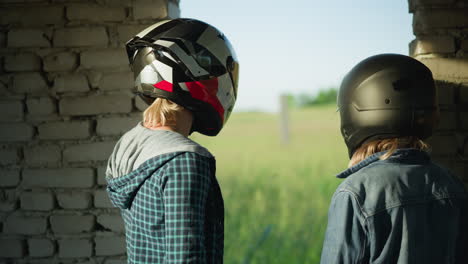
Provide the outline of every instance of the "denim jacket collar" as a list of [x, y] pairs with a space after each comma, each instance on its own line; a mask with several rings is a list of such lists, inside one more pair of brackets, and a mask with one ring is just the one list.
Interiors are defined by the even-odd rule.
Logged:
[[[409, 160], [418, 162], [426, 162], [430, 160], [429, 155], [425, 152], [417, 149], [409, 148], [403, 148], [401, 149], [397, 149], [388, 160], [399, 161], [405, 160]], [[379, 157], [386, 153], [388, 151], [384, 151], [378, 152], [370, 156], [353, 166], [347, 169], [336, 175], [337, 178], [345, 178], [365, 167], [377, 161], [379, 161]]]

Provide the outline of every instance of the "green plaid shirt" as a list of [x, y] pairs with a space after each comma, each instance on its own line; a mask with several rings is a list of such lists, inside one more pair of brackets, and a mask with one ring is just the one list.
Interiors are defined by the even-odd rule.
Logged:
[[108, 178], [108, 185], [107, 190], [113, 204], [121, 209], [125, 225], [128, 263], [223, 263], [224, 223], [224, 210], [221, 192], [215, 176], [215, 159], [191, 152], [177, 152], [160, 155], [148, 160], [136, 170], [124, 176], [117, 178]]

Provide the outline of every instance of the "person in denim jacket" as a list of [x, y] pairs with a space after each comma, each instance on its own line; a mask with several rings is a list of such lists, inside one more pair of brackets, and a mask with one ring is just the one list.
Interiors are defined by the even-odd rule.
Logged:
[[439, 118], [436, 90], [431, 72], [426, 66], [416, 60], [406, 56], [394, 54], [383, 54], [368, 58], [354, 67], [343, 80], [338, 95], [338, 104], [341, 120], [341, 131], [349, 152], [350, 159], [349, 168], [336, 176], [345, 180], [339, 186], [333, 196], [329, 210], [328, 221], [321, 259], [322, 264], [345, 263], [468, 263], [467, 232], [468, 221], [467, 214], [467, 193], [461, 181], [445, 168], [434, 163], [428, 153], [428, 146], [423, 140], [430, 136]]

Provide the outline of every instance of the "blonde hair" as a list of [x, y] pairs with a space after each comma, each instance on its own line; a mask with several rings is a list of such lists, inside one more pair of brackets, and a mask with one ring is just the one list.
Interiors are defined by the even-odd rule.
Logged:
[[180, 112], [185, 109], [181, 106], [167, 99], [161, 98], [156, 98], [154, 102], [143, 112], [143, 124], [148, 127], [161, 126], [174, 126], [176, 118], [178, 112]]
[[399, 148], [413, 148], [429, 152], [429, 145], [423, 141], [416, 137], [410, 136], [407, 137], [391, 138], [371, 141], [364, 144], [355, 151], [347, 167], [351, 167], [355, 165], [371, 155], [383, 151], [388, 151], [379, 157], [380, 160], [384, 160], [388, 158]]

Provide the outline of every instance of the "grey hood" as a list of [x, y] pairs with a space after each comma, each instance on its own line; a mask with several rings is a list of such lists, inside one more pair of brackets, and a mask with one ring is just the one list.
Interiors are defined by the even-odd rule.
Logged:
[[137, 169], [143, 163], [149, 159], [164, 154], [176, 152], [194, 152], [209, 157], [213, 157], [208, 150], [192, 140], [176, 132], [164, 130], [152, 130], [145, 127], [140, 122], [132, 129], [123, 135], [121, 139], [117, 142], [109, 159], [106, 174], [106, 178], [115, 178], [123, 176]]

